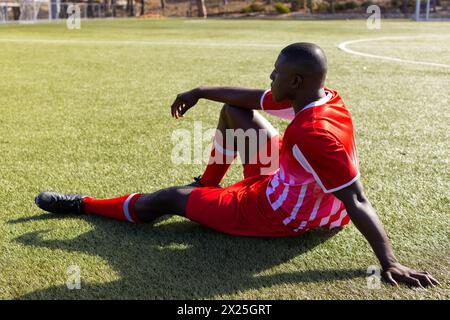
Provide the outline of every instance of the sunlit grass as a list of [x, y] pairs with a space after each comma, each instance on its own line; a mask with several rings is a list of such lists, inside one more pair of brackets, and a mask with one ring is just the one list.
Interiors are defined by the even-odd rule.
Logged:
[[[82, 22], [82, 30], [66, 30], [65, 24], [0, 26], [0, 298], [181, 298], [282, 299], [449, 298], [449, 292], [449, 137], [449, 69], [403, 64], [348, 55], [336, 47], [342, 41], [368, 37], [421, 35], [422, 41], [382, 42], [380, 47], [354, 46], [366, 52], [448, 64], [450, 42], [441, 32], [450, 26], [445, 23], [383, 22], [381, 31], [367, 30], [364, 21], [256, 21], [214, 20], [198, 23], [171, 19], [159, 21], [126, 20]], [[385, 225], [400, 260], [406, 264], [432, 272], [444, 284], [439, 288], [420, 290], [383, 286], [378, 290], [367, 290], [366, 269], [377, 262], [368, 245], [352, 224], [337, 234], [315, 232], [291, 239], [252, 239], [222, 235], [180, 218], [171, 218], [150, 226], [139, 226], [93, 217], [57, 218], [45, 215], [34, 206], [33, 200], [36, 193], [45, 189], [109, 197], [134, 192], [148, 192], [171, 185], [188, 183], [204, 169], [202, 164], [175, 166], [171, 161], [171, 132], [178, 128], [193, 129], [193, 122], [200, 120], [205, 130], [216, 125], [220, 105], [203, 101], [178, 122], [170, 118], [169, 106], [176, 94], [199, 85], [229, 85], [266, 88], [276, 55], [283, 46], [294, 41], [314, 41], [325, 49], [329, 62], [328, 86], [339, 90], [354, 118], [363, 181], [368, 195]], [[66, 286], [67, 268], [74, 264], [81, 267], [82, 290], [69, 291]], [[234, 165], [223, 183], [229, 184], [241, 178], [241, 169]], [[287, 122], [269, 117], [282, 133]], [[47, 39], [56, 42], [32, 42]]]

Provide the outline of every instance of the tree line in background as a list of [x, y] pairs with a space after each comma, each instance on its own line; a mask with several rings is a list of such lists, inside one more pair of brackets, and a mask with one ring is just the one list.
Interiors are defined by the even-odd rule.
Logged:
[[[350, 11], [356, 11], [361, 12], [366, 10], [370, 5], [375, 4], [379, 6], [383, 12], [392, 11], [398, 11], [406, 16], [408, 16], [415, 11], [416, 0], [387, 0], [383, 1], [369, 0], [314, 0], [283, 0], [279, 1], [267, 0], [263, 2], [253, 2], [242, 9], [242, 12], [246, 13], [267, 11], [267, 4], [272, 4], [274, 1], [273, 7], [277, 13], [282, 14], [301, 11], [308, 14], [315, 13], [323, 13], [334, 14], [338, 12]], [[436, 8], [441, 5], [442, 2], [447, 2], [445, 7], [449, 7], [450, 1], [440, 0], [431, 0], [431, 5], [432, 11], [436, 12]], [[426, 5], [425, 1], [422, 1], [422, 6]]]
[[[189, 2], [189, 7], [195, 7], [187, 12], [186, 15], [193, 15], [206, 18], [208, 14], [208, 8], [220, 6], [226, 8], [230, 2], [243, 4], [238, 12], [243, 14], [268, 12], [273, 11], [280, 14], [300, 11], [306, 13], [326, 13], [333, 14], [337, 12], [350, 11], [355, 11], [359, 9], [364, 9], [373, 4], [379, 5], [383, 11], [398, 10], [406, 16], [414, 12], [416, 0], [347, 0], [263, 0], [257, 1], [241, 0], [242, 1], [221, 0], [159, 0], [160, 7], [160, 11], [164, 16], [168, 4], [172, 5], [182, 2]], [[126, 0], [126, 4], [124, 10], [127, 16], [144, 15], [146, 12], [146, 0]], [[105, 8], [106, 12], [112, 16], [116, 16], [117, 0], [85, 0], [88, 4], [101, 3]], [[431, 0], [431, 5], [432, 11], [436, 11], [436, 7], [441, 5], [441, 2], [450, 2], [443, 0]], [[88, 18], [93, 16], [93, 6], [87, 13]], [[136, 12], [136, 4], [139, 4], [139, 12]], [[75, 2], [72, 0], [61, 0], [65, 2]], [[422, 1], [424, 6], [426, 1]]]
[[[365, 12], [366, 8], [373, 4], [378, 4], [383, 12], [400, 12], [406, 17], [413, 13], [416, 5], [416, 0], [61, 0], [50, 0], [54, 6], [57, 1], [60, 6], [59, 15], [52, 18], [67, 18], [67, 7], [73, 3], [81, 3], [84, 12], [83, 16], [90, 18], [98, 17], [137, 16], [142, 16], [155, 14], [163, 16], [196, 16], [206, 18], [210, 10], [215, 15], [235, 13], [244, 15], [263, 14], [285, 14], [293, 12], [299, 12], [305, 14], [333, 14], [343, 12]], [[450, 6], [450, 0], [431, 0], [431, 11], [435, 13], [438, 6], [448, 12]], [[20, 13], [20, 7], [13, 7], [14, 20], [17, 20]], [[184, 4], [185, 11], [174, 11], [173, 8], [178, 8]], [[20, 3], [25, 0], [15, 0]], [[421, 4], [425, 7], [425, 0]]]

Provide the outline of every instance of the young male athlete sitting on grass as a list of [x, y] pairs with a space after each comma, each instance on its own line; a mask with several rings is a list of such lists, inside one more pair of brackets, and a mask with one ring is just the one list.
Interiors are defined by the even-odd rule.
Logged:
[[[54, 213], [67, 213], [97, 215], [138, 223], [147, 223], [167, 214], [176, 214], [216, 230], [233, 235], [271, 237], [294, 236], [318, 227], [333, 228], [344, 226], [351, 220], [369, 242], [380, 262], [383, 269], [383, 277], [387, 282], [395, 285], [399, 282], [414, 286], [431, 286], [439, 283], [428, 273], [416, 271], [400, 264], [395, 257], [388, 238], [379, 219], [365, 195], [359, 178], [358, 163], [351, 117], [338, 93], [324, 86], [327, 69], [326, 58], [323, 51], [316, 45], [309, 43], [295, 43], [284, 48], [279, 55], [270, 78], [272, 82], [270, 91], [222, 87], [201, 87], [178, 95], [171, 108], [172, 117], [179, 118], [202, 98], [224, 103], [221, 112], [209, 163], [203, 175], [190, 185], [172, 187], [147, 194], [134, 193], [111, 199], [97, 199], [86, 196], [44, 192], [37, 195], [35, 202], [41, 209]], [[217, 187], [238, 152], [241, 156], [244, 170], [244, 180], [225, 188]], [[226, 130], [253, 130], [265, 132], [265, 136], [258, 136], [254, 152], [255, 141], [249, 141], [238, 147], [235, 142], [226, 141]], [[291, 120], [282, 138], [270, 124], [256, 109], [262, 109], [268, 112]], [[268, 165], [260, 159], [269, 154], [273, 162]]]

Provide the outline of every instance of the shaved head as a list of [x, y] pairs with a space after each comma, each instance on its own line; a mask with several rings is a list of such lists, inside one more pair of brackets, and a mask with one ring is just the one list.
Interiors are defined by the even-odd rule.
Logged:
[[323, 95], [323, 91], [327, 70], [327, 59], [322, 49], [318, 46], [312, 43], [301, 42], [299, 43], [294, 43], [282, 49], [275, 63], [273, 72], [270, 76], [272, 83], [271, 85], [273, 98], [277, 101], [285, 99], [296, 100], [298, 104], [318, 96]]
[[300, 42], [302, 43], [295, 43], [288, 46], [283, 49], [280, 54], [284, 56], [287, 62], [291, 64], [301, 75], [315, 75], [321, 79], [321, 83], [323, 84], [326, 75], [327, 69], [327, 62], [326, 57], [322, 49], [318, 46], [312, 43]]

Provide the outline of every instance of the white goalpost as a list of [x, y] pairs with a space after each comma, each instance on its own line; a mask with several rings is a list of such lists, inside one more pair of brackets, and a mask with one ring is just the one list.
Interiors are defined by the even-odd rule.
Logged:
[[416, 0], [416, 4], [414, 18], [417, 21], [443, 21], [450, 20], [450, 6], [449, 1], [443, 0], [437, 1], [439, 0]]

